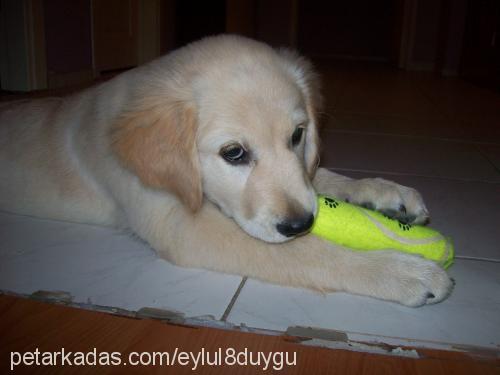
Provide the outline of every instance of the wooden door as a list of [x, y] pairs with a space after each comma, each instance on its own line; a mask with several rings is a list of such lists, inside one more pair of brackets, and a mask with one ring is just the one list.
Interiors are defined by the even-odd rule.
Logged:
[[500, 2], [497, 0], [477, 0], [468, 2], [468, 6], [463, 49], [460, 71], [462, 77], [482, 86], [493, 88], [500, 92]]
[[92, 0], [93, 35], [94, 51], [94, 66], [97, 74], [102, 72], [123, 69], [138, 65], [138, 0]]

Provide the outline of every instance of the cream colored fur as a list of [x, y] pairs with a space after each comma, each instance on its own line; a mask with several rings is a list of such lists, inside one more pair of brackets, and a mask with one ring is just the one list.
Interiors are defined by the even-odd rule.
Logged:
[[[320, 102], [317, 80], [308, 62], [290, 52], [276, 51], [261, 43], [235, 36], [218, 36], [197, 42], [144, 66], [125, 73], [110, 81], [67, 98], [3, 104], [0, 108], [0, 208], [13, 212], [56, 219], [129, 228], [155, 248], [159, 255], [178, 265], [203, 268], [257, 278], [269, 282], [324, 291], [336, 290], [375, 297], [413, 306], [442, 301], [449, 293], [453, 285], [446, 273], [434, 263], [421, 258], [388, 250], [375, 253], [353, 252], [309, 235], [290, 238], [278, 233], [275, 225], [296, 212], [316, 213], [315, 192], [330, 194], [355, 203], [371, 202], [379, 209], [398, 209], [402, 203], [418, 223], [429, 215], [420, 196], [415, 190], [380, 179], [353, 180], [317, 167], [318, 140], [316, 118]], [[231, 165], [219, 155], [222, 147], [234, 143], [242, 144], [250, 153], [250, 161], [244, 165]], [[303, 139], [296, 147], [290, 145], [291, 136], [298, 125], [305, 128]]]

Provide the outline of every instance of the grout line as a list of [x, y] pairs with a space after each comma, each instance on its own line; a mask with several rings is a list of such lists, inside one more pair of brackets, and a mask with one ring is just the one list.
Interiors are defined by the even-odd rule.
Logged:
[[337, 114], [342, 115], [357, 115], [375, 117], [385, 117], [394, 119], [409, 120], [421, 120], [425, 121], [430, 119], [445, 120], [448, 118], [447, 117], [440, 115], [437, 118], [436, 116], [420, 115], [407, 114], [386, 112], [381, 112], [365, 111], [357, 109], [350, 109], [340, 108], [329, 106], [328, 108]]
[[498, 174], [500, 174], [500, 168], [496, 166], [487, 154], [479, 147], [481, 145], [477, 144], [474, 144], [474, 148], [475, 147], [477, 152], [493, 167]]
[[475, 179], [459, 178], [449, 177], [434, 175], [427, 175], [411, 173], [395, 172], [376, 170], [357, 169], [333, 167], [321, 165], [321, 167], [334, 171], [351, 172], [364, 173], [380, 175], [379, 174], [385, 175], [404, 176], [409, 176], [425, 178], [431, 178], [435, 179], [451, 181], [460, 182], [476, 182], [494, 185], [500, 184], [500, 181], [497, 182], [493, 181]]
[[[221, 321], [226, 322], [229, 315], [241, 292], [248, 278], [245, 275], [242, 279], [238, 287], [225, 310], [220, 320]], [[477, 261], [493, 263], [500, 263], [500, 259], [495, 259], [469, 256], [455, 255], [455, 259], [467, 260], [472, 261]]]
[[439, 105], [435, 99], [431, 96], [427, 90], [427, 88], [423, 85], [421, 80], [418, 80], [415, 85], [416, 88], [427, 101], [435, 111], [445, 119], [449, 121], [452, 121], [453, 119], [449, 112], [448, 112], [442, 108], [444, 106]]
[[225, 322], [231, 311], [239, 295], [247, 280], [246, 276], [242, 278], [242, 279], [230, 302], [229, 303], [220, 320], [224, 322]]
[[[378, 132], [359, 130], [351, 130], [336, 128], [329, 128], [325, 126], [321, 128], [320, 132], [326, 131], [325, 132], [345, 134], [362, 135], [381, 136], [396, 137], [413, 139], [438, 141], [454, 143], [460, 143], [470, 145], [484, 145], [499, 146], [498, 142], [492, 142], [473, 140], [467, 140], [458, 138], [454, 138], [435, 136], [428, 135], [408, 134], [398, 133], [382, 132]], [[335, 116], [330, 116], [333, 118]]]
[[455, 255], [455, 259], [467, 260], [472, 261], [477, 261], [493, 263], [500, 263], [500, 259], [494, 259], [482, 257], [467, 256], [459, 255]]

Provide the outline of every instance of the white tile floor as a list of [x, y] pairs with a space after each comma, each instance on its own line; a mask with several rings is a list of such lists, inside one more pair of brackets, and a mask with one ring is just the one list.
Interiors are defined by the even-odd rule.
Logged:
[[338, 293], [323, 295], [305, 290], [268, 285], [254, 280], [248, 280], [230, 314], [227, 320], [236, 324], [244, 323], [248, 326], [283, 331], [292, 326], [305, 326], [405, 339], [496, 348], [500, 342], [500, 294], [498, 290], [500, 283], [500, 263], [464, 260], [458, 259], [449, 272], [456, 280], [457, 284], [453, 294], [441, 304], [425, 306], [417, 309], [380, 301], [369, 298]]
[[500, 182], [500, 175], [495, 168], [481, 153], [474, 144], [419, 137], [413, 137], [341, 132], [337, 131], [325, 130], [321, 136], [325, 144], [322, 159], [322, 165], [336, 169], [367, 171], [415, 175], [475, 181]]
[[[440, 304], [414, 309], [362, 297], [336, 293], [324, 296], [310, 291], [276, 286], [248, 279], [239, 294], [234, 295], [242, 278], [205, 271], [179, 268], [159, 259], [148, 246], [122, 233], [106, 228], [57, 222], [0, 213], [0, 289], [30, 294], [39, 289], [69, 291], [77, 301], [119, 307], [133, 310], [149, 306], [180, 312], [190, 317], [210, 315], [219, 320], [228, 310], [227, 321], [257, 328], [280, 330], [300, 325], [371, 335], [379, 341], [394, 343], [395, 339], [421, 340], [420, 345], [427, 346], [432, 342], [482, 346], [498, 350], [500, 345], [500, 140], [498, 128], [490, 125], [500, 123], [500, 105], [499, 96], [457, 80], [440, 80], [431, 75], [404, 73], [375, 68], [361, 69], [331, 66], [324, 71], [327, 112], [333, 113], [323, 134], [324, 148], [323, 165], [353, 177], [381, 176], [420, 189], [432, 214], [432, 226], [454, 239], [458, 259], [449, 271], [456, 281], [456, 288], [449, 299]], [[234, 306], [228, 309], [232, 297]]]
[[23, 294], [30, 294], [38, 290], [53, 291], [65, 291], [71, 293], [75, 302], [117, 307], [134, 311], [144, 307], [153, 307], [181, 313], [188, 317], [209, 316], [220, 319], [241, 281], [240, 277], [219, 274], [208, 271], [177, 267], [157, 257], [150, 247], [126, 234], [108, 228], [38, 219], [4, 213], [0, 213], [0, 289]]

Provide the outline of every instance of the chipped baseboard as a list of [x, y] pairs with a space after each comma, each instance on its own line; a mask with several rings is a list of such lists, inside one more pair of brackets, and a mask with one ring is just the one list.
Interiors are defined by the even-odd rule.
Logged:
[[169, 324], [230, 330], [276, 336], [283, 336], [284, 340], [308, 346], [394, 356], [418, 359], [426, 356], [425, 350], [435, 350], [449, 352], [458, 352], [474, 358], [493, 360], [500, 360], [500, 350], [450, 343], [433, 342], [342, 331], [313, 327], [294, 326], [288, 328], [285, 332], [249, 327], [244, 324], [237, 325], [223, 320], [219, 320], [210, 315], [191, 317], [186, 317], [184, 313], [172, 310], [144, 307], [136, 311], [132, 311], [114, 307], [97, 305], [90, 303], [75, 303], [70, 293], [63, 291], [45, 291], [41, 290], [28, 295], [19, 294], [0, 290], [1, 294], [31, 299], [41, 302], [61, 305], [136, 319], [154, 319]]

